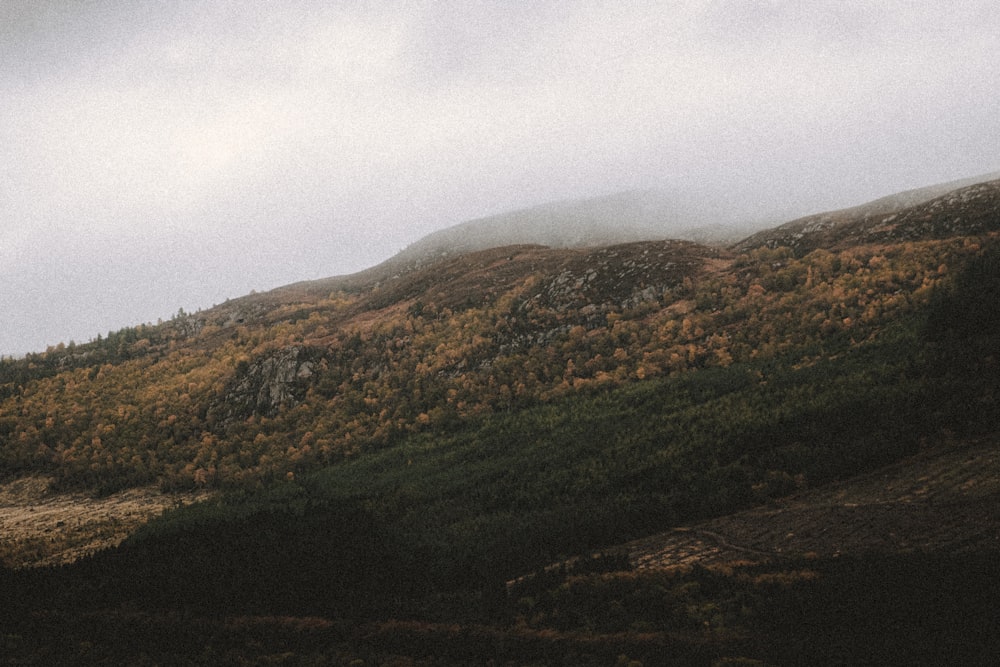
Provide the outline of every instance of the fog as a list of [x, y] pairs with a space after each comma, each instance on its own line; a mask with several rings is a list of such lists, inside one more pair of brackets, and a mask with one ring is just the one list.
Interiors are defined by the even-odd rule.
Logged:
[[720, 219], [780, 219], [855, 204], [893, 192], [998, 170], [1000, 139], [1000, 6], [993, 2], [710, 0], [699, 2], [383, 2], [73, 2], [65, 0], [4, 0], [0, 13], [0, 354], [17, 355], [198, 308], [291, 282], [353, 272], [378, 263], [433, 231], [476, 218], [550, 202], [638, 190], [678, 192], [720, 208]]

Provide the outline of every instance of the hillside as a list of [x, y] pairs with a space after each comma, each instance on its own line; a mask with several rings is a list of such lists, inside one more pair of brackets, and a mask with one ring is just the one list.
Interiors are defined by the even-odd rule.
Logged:
[[939, 238], [978, 233], [991, 227], [997, 203], [998, 174], [994, 174], [916, 189], [889, 196], [855, 207], [800, 218], [771, 229], [761, 231], [741, 241], [734, 246], [738, 252], [760, 247], [791, 247], [802, 253], [819, 248], [833, 249], [859, 243], [924, 238]]
[[[1000, 182], [969, 186], [880, 217], [866, 214], [815, 230], [720, 249], [688, 241], [642, 241], [598, 247], [506, 246], [447, 256], [427, 264], [298, 284], [36, 355], [0, 362], [0, 454], [5, 535], [15, 516], [20, 544], [1, 552], [6, 567], [68, 560], [86, 549], [85, 518], [119, 545], [62, 568], [0, 570], [10, 600], [0, 611], [4, 654], [37, 662], [280, 662], [474, 664], [499, 657], [512, 664], [612, 664], [619, 659], [706, 665], [736, 656], [778, 664], [865, 662], [912, 664], [942, 653], [988, 664], [995, 583], [983, 566], [996, 556], [997, 341], [1000, 335]], [[852, 643], [859, 632], [890, 627], [878, 641], [892, 653], [877, 660]], [[871, 604], [848, 594], [887, 579], [897, 583]], [[25, 532], [31, 507], [41, 497], [50, 503], [37, 535]], [[948, 591], [959, 590], [976, 623], [956, 623]], [[133, 533], [144, 515], [197, 497], [209, 500], [172, 510]], [[149, 513], [112, 513], [139, 499], [149, 501]], [[548, 570], [544, 566], [596, 551], [605, 555]], [[90, 513], [52, 519], [71, 505]], [[119, 643], [134, 636], [143, 657]], [[933, 599], [943, 612], [921, 615]], [[937, 634], [920, 635], [928, 617]]]

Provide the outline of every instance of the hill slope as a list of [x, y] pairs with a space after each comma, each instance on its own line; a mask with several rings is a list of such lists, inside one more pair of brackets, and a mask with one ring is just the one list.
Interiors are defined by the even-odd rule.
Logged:
[[[130, 487], [211, 491], [211, 500], [167, 513], [118, 547], [64, 568], [0, 572], [8, 599], [0, 608], [4, 656], [35, 662], [257, 662], [285, 660], [466, 664], [499, 658], [518, 664], [609, 664], [628, 655], [656, 665], [668, 654], [689, 665], [740, 657], [785, 664], [941, 662], [942, 657], [989, 664], [995, 614], [995, 489], [989, 479], [1000, 412], [996, 344], [1000, 336], [1000, 207], [989, 182], [902, 211], [879, 227], [836, 227], [802, 245], [726, 250], [680, 241], [639, 242], [596, 248], [500, 247], [449, 257], [413, 270], [297, 284], [152, 326], [125, 329], [100, 340], [0, 364], [0, 453], [3, 469], [18, 489], [46, 474], [57, 491], [85, 490], [108, 496]], [[733, 554], [754, 564], [677, 570], [667, 556], [701, 548], [705, 563]], [[613, 555], [546, 572], [543, 565], [599, 548]], [[637, 571], [613, 554], [628, 545]], [[978, 620], [956, 622], [960, 605]], [[24, 554], [5, 552], [6, 562], [22, 564]]]
[[1000, 180], [968, 187], [887, 216], [864, 216], [803, 233], [794, 222], [776, 229], [770, 238], [741, 244], [734, 252], [678, 241], [642, 242], [588, 249], [512, 246], [459, 255], [396, 274], [365, 274], [300, 284], [239, 299], [155, 326], [130, 327], [100, 340], [0, 364], [0, 456], [9, 475], [47, 474], [60, 486], [105, 490], [158, 482], [165, 489], [228, 486], [281, 477], [388, 444], [394, 437], [501, 410], [515, 409], [584, 391], [789, 353], [809, 356], [875, 338], [886, 325], [926, 305], [932, 289], [979, 251], [984, 237], [1000, 228]]
[[1000, 174], [988, 174], [980, 177], [916, 189], [882, 198], [856, 207], [804, 217], [755, 234], [734, 245], [734, 250], [745, 251], [753, 248], [787, 246], [804, 253], [817, 248], [845, 247], [852, 244], [911, 239], [938, 238], [977, 233], [994, 228]]

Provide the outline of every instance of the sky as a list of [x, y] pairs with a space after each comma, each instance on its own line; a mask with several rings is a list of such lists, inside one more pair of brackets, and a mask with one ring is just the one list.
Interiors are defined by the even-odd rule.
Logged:
[[694, 193], [750, 219], [786, 218], [861, 203], [890, 193], [1000, 170], [1000, 5], [993, 0], [869, 0], [420, 2], [0, 0], [0, 354], [16, 356], [199, 308], [288, 283], [354, 272], [374, 265], [431, 232], [475, 218], [549, 202], [641, 189]]

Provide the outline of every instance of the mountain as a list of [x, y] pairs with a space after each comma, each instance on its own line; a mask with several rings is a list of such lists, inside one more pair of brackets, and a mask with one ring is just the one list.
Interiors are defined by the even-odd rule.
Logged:
[[[394, 262], [350, 276], [301, 283], [236, 299], [197, 314], [182, 314], [161, 325], [128, 328], [92, 342], [0, 363], [0, 457], [9, 475], [50, 474], [59, 488], [115, 489], [155, 483], [165, 489], [224, 487], [293, 474], [390, 444], [396, 436], [589, 391], [786, 354], [877, 338], [894, 320], [927, 305], [931, 286], [947, 284], [949, 273], [967, 264], [984, 243], [957, 239], [991, 238], [1000, 228], [1000, 181], [987, 181], [910, 205], [951, 185], [907, 193], [835, 214], [787, 223], [725, 249], [686, 241], [639, 241], [603, 246], [574, 247], [592, 236], [569, 236], [572, 210], [589, 212], [582, 228], [597, 235], [611, 214], [647, 200], [629, 195], [535, 210], [493, 220], [559, 246], [517, 245], [448, 254], [433, 261], [423, 249], [438, 247], [436, 234]], [[628, 234], [651, 229], [658, 214], [639, 218]], [[484, 221], [445, 231], [455, 239], [483, 227]], [[538, 231], [534, 225], [544, 213], [560, 223]], [[490, 237], [470, 236], [469, 245]]]
[[[27, 663], [367, 663], [662, 664], [666, 654], [684, 664], [995, 663], [996, 530], [995, 448], [1000, 401], [996, 350], [1000, 325], [1000, 182], [986, 181], [882, 212], [864, 209], [813, 229], [786, 225], [728, 248], [681, 240], [637, 240], [609, 245], [525, 243], [402, 260], [351, 276], [300, 283], [94, 340], [0, 363], [0, 513], [6, 538], [1, 544], [0, 654]], [[99, 546], [101, 552], [51, 570], [23, 565], [65, 562]]]
[[[916, 238], [930, 235], [939, 238], [960, 233], [960, 229], [947, 229], [945, 221], [938, 217], [941, 212], [951, 212], [957, 203], [953, 198], [961, 197], [964, 209], [956, 212], [955, 220], [966, 226], [966, 233], [973, 233], [990, 225], [989, 218], [995, 213], [997, 181], [1000, 177], [1000, 171], [975, 177], [911, 190], [881, 198], [855, 207], [812, 215], [791, 221], [774, 228], [761, 231], [735, 244], [735, 250], [743, 251], [762, 246], [776, 247], [785, 246], [804, 252], [820, 247], [873, 241], [892, 237], [895, 229]], [[911, 221], [936, 219], [937, 229], [907, 224]], [[981, 215], [975, 213], [974, 208], [979, 208]]]
[[[1000, 181], [986, 181], [899, 210], [894, 208], [951, 186], [938, 186], [825, 216], [823, 224], [795, 221], [750, 237], [729, 250], [686, 241], [640, 241], [606, 246], [570, 247], [588, 236], [568, 237], [571, 206], [562, 205], [495, 219], [559, 246], [515, 245], [447, 255], [434, 260], [420, 248], [438, 247], [436, 234], [395, 261], [355, 275], [301, 283], [238, 299], [157, 325], [129, 328], [84, 345], [60, 346], [45, 354], [0, 362], [0, 455], [8, 472], [53, 474], [58, 486], [113, 489], [157, 482], [164, 489], [226, 485], [304, 470], [388, 443], [396, 435], [571, 394], [588, 387], [610, 387], [774, 355], [842, 339], [864, 341], [928, 299], [928, 287], [947, 280], [946, 266], [962, 267], [982, 243], [957, 244], [951, 240], [995, 234], [1000, 226]], [[630, 196], [584, 202], [576, 208], [594, 213], [582, 227], [596, 234], [606, 220], [593, 211], [621, 211], [644, 200]], [[539, 231], [533, 226], [545, 210], [561, 224]], [[629, 233], [650, 230], [656, 215], [640, 217]], [[460, 237], [485, 225], [479, 220], [444, 234]], [[814, 247], [848, 254], [841, 257], [806, 254]], [[795, 326], [783, 322], [789, 308], [799, 313]], [[243, 449], [246, 439], [259, 441], [252, 456]], [[428, 257], [406, 269], [406, 258]], [[867, 270], [864, 289], [854, 275]]]
[[395, 265], [414, 266], [454, 255], [501, 246], [525, 244], [562, 248], [590, 247], [638, 241], [672, 239], [721, 244], [744, 236], [749, 225], [711, 203], [691, 197], [651, 190], [626, 192], [590, 199], [556, 202], [470, 221], [433, 233], [404, 249], [392, 261]]

